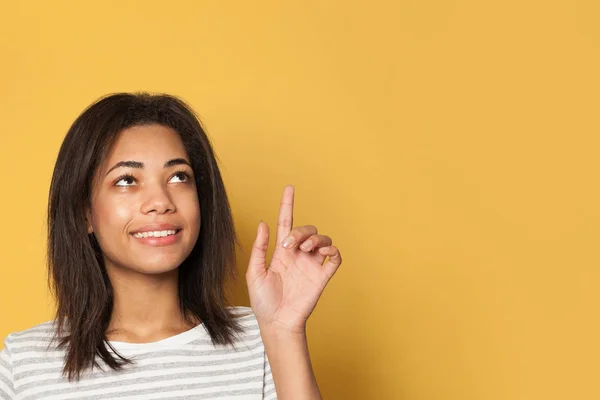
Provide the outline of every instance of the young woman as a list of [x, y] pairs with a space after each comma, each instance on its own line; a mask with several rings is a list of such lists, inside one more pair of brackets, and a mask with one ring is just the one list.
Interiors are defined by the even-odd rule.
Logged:
[[223, 291], [227, 278], [233, 276], [237, 241], [228, 200], [212, 147], [196, 116], [184, 102], [172, 96], [122, 93], [105, 97], [87, 108], [73, 123], [60, 149], [51, 183], [48, 210], [48, 261], [50, 286], [58, 304], [55, 319], [7, 336], [0, 358], [0, 398], [5, 399], [264, 399], [320, 399], [307, 348], [306, 322], [325, 287], [341, 263], [341, 255], [328, 236], [320, 234], [314, 226], [293, 227], [294, 187], [285, 186], [278, 219], [276, 248], [268, 265], [266, 258], [269, 235], [268, 225], [260, 221], [246, 275], [251, 307], [230, 307]]

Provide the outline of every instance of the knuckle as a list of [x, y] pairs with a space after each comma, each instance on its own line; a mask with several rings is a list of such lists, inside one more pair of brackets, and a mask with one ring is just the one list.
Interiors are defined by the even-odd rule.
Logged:
[[291, 226], [292, 225], [292, 221], [291, 218], [287, 217], [285, 217], [278, 220], [278, 226], [284, 227], [287, 228]]
[[268, 244], [260, 244], [256, 243], [254, 246], [257, 250], [264, 251], [266, 251], [268, 247]]
[[293, 229], [295, 231], [303, 235], [306, 235], [312, 237], [317, 237], [318, 233], [318, 232], [317, 228], [311, 225], [307, 225], [303, 226], [300, 226]]
[[331, 237], [323, 235], [322, 238], [323, 242], [328, 244], [329, 245], [333, 244], [332, 243], [332, 241]]

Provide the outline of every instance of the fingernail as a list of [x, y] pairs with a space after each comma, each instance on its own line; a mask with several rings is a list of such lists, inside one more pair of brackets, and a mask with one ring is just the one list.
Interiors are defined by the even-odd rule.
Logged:
[[305, 242], [299, 247], [304, 250], [308, 250], [312, 245], [312, 241], [310, 240], [309, 240]]
[[282, 246], [285, 248], [289, 248], [294, 242], [294, 238], [290, 236], [289, 236], [282, 242]]

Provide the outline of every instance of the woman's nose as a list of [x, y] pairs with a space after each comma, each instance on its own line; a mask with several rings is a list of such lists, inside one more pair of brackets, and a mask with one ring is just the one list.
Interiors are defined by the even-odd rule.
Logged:
[[142, 204], [142, 213], [150, 213], [154, 212], [160, 214], [176, 211], [175, 205], [167, 188], [159, 185], [153, 185], [155, 186], [145, 188], [144, 192], [144, 201]]

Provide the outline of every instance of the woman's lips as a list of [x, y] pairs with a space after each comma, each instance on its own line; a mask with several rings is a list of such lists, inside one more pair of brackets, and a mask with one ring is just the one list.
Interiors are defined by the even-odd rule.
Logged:
[[144, 245], [159, 247], [173, 244], [179, 241], [181, 237], [181, 229], [178, 229], [175, 234], [169, 234], [166, 236], [154, 236], [140, 237], [136, 237], [134, 233], [130, 234], [134, 239]]
[[137, 229], [131, 231], [130, 233], [135, 234], [135, 233], [144, 232], [156, 231], [173, 230], [177, 230], [181, 228], [180, 226], [175, 225], [167, 223], [162, 223], [157, 222], [146, 225], [136, 228]]

